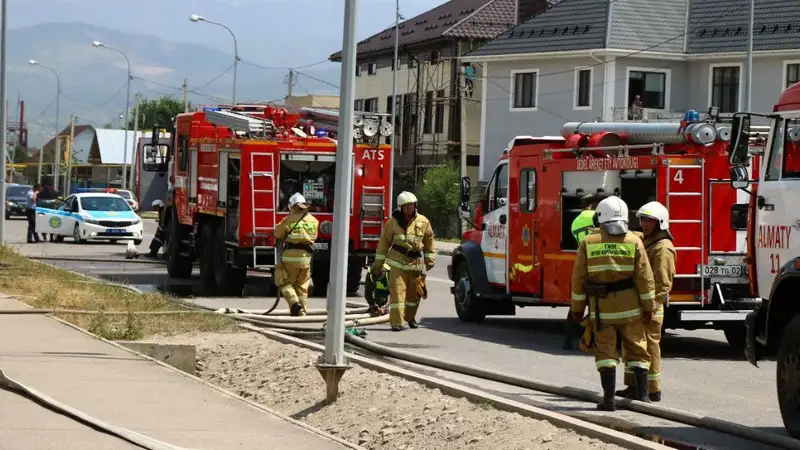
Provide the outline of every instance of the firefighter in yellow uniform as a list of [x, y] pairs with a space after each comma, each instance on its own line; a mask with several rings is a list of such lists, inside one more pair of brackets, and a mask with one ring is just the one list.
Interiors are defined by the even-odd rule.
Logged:
[[417, 328], [416, 313], [421, 299], [426, 297], [425, 278], [425, 270], [429, 270], [434, 266], [435, 260], [434, 238], [430, 222], [425, 216], [418, 214], [416, 209], [417, 199], [414, 194], [404, 191], [398, 195], [397, 201], [398, 209], [393, 212], [392, 216], [386, 223], [379, 242], [372, 271], [378, 277], [382, 276], [384, 263], [390, 267], [389, 278], [390, 299], [389, 304], [391, 330], [396, 331], [406, 330], [406, 322], [410, 328]]
[[[673, 284], [673, 280], [676, 270], [676, 252], [673, 242], [673, 237], [669, 231], [669, 215], [667, 209], [660, 202], [651, 202], [642, 206], [637, 213], [643, 231], [641, 235], [653, 272], [655, 284], [655, 311], [652, 322], [645, 324], [645, 329], [651, 362], [648, 375], [649, 393], [650, 401], [655, 402], [662, 401], [662, 392], [660, 382], [660, 375], [661, 357], [660, 346], [662, 326], [664, 318], [664, 308], [668, 303], [668, 298]], [[617, 391], [616, 395], [622, 397], [632, 397], [635, 393], [633, 373], [626, 368], [625, 375], [626, 390]]]
[[599, 232], [586, 236], [579, 246], [572, 274], [572, 311], [576, 322], [582, 319], [588, 301], [589, 307], [589, 320], [593, 321], [596, 365], [600, 375], [603, 392], [603, 401], [597, 404], [598, 410], [615, 411], [615, 391], [617, 356], [617, 335], [621, 337], [623, 349], [627, 358], [627, 366], [633, 370], [637, 400], [649, 402], [647, 377], [650, 361], [643, 323], [651, 321], [653, 315], [655, 291], [653, 274], [641, 239], [628, 230], [628, 208], [624, 201], [614, 195], [598, 203], [595, 224], [600, 228]]
[[292, 316], [304, 316], [307, 308], [308, 290], [311, 278], [311, 258], [314, 243], [318, 236], [319, 221], [307, 211], [308, 205], [304, 197], [300, 193], [296, 193], [289, 198], [290, 214], [277, 225], [275, 231], [275, 237], [284, 242], [281, 254], [281, 263], [276, 267], [275, 282], [288, 304]]

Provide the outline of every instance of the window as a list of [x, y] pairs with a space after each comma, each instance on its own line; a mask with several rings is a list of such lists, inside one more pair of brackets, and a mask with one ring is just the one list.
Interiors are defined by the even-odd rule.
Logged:
[[508, 164], [504, 163], [497, 168], [487, 190], [488, 195], [485, 200], [488, 204], [486, 210], [488, 212], [495, 210], [507, 204], [508, 180]]
[[436, 94], [437, 98], [436, 106], [435, 119], [435, 133], [444, 133], [444, 124], [446, 100], [445, 97], [445, 90], [438, 90]]
[[800, 179], [800, 132], [800, 119], [776, 119], [773, 125], [773, 138], [770, 151], [768, 167], [765, 176], [765, 181], [775, 181], [780, 178], [787, 179]]
[[335, 190], [335, 162], [321, 161], [305, 161], [282, 159], [280, 163], [279, 194], [278, 211], [283, 212], [288, 212], [288, 199], [295, 193], [301, 193], [310, 206], [310, 213], [333, 213]]
[[627, 106], [631, 107], [637, 99], [638, 95], [642, 108], [659, 109], [666, 109], [666, 84], [667, 74], [664, 72], [653, 72], [637, 70], [630, 70], [628, 78], [628, 101]]
[[374, 63], [368, 63], [368, 75], [376, 75], [377, 71], [377, 63], [372, 62]]
[[519, 201], [521, 212], [534, 212], [536, 209], [536, 169], [523, 169], [520, 174], [520, 199]]
[[434, 91], [427, 91], [425, 99], [424, 111], [423, 124], [423, 133], [428, 134], [432, 132], [432, 123], [433, 105], [433, 101]]
[[355, 74], [357, 77], [361, 76], [362, 72], [362, 66], [359, 64], [357, 64], [355, 70]]
[[430, 52], [430, 62], [432, 65], [437, 64], [440, 62], [441, 58], [441, 52], [436, 50]]
[[417, 67], [417, 61], [414, 56], [409, 56], [408, 61], [408, 66], [411, 70], [412, 69]]
[[179, 138], [179, 145], [180, 143], [179, 152], [179, 165], [178, 170], [185, 172], [187, 169], [188, 162], [189, 140], [189, 136], [181, 135]]
[[512, 71], [512, 92], [511, 99], [513, 103], [511, 109], [521, 109], [534, 110], [537, 106], [538, 90], [538, 70], [529, 70], [527, 71]]
[[366, 112], [370, 112], [377, 113], [379, 109], [378, 106], [378, 99], [379, 98], [375, 97], [373, 98], [365, 99], [364, 102], [364, 111]]
[[731, 113], [736, 112], [739, 108], [739, 95], [741, 66], [726, 66], [724, 67], [712, 67], [712, 73], [711, 106], [718, 106], [720, 113]]
[[358, 112], [364, 112], [364, 100], [362, 99], [356, 99], [354, 102], [354, 110]]
[[577, 68], [575, 72], [575, 88], [574, 109], [591, 109], [592, 73], [592, 68]]
[[784, 88], [787, 88], [792, 85], [796, 83], [800, 82], [800, 63], [792, 62], [786, 62], [785, 65], [785, 84]]

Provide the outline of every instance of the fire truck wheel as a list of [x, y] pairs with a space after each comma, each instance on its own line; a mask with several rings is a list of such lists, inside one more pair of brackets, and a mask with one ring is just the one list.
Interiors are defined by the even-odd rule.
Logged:
[[777, 358], [777, 391], [781, 414], [787, 433], [794, 438], [800, 438], [800, 381], [800, 333], [800, 316], [795, 316], [784, 329]]
[[173, 278], [182, 279], [190, 278], [193, 269], [191, 257], [181, 255], [182, 249], [181, 240], [186, 239], [186, 234], [178, 221], [176, 209], [172, 209], [172, 213], [168, 225], [168, 236], [165, 245], [165, 252], [167, 264], [168, 275]]
[[347, 295], [357, 295], [359, 290], [362, 277], [362, 267], [356, 264], [352, 264], [348, 266], [347, 276], [346, 291]]
[[246, 277], [246, 269], [242, 269], [234, 267], [228, 264], [225, 257], [225, 230], [223, 225], [217, 227], [214, 241], [213, 252], [213, 260], [215, 282], [221, 294], [240, 296], [244, 288]]
[[462, 262], [456, 267], [456, 279], [454, 292], [455, 306], [459, 319], [465, 322], [479, 322], [485, 319], [486, 315], [479, 301], [474, 294], [471, 276], [467, 262]]
[[731, 347], [737, 350], [743, 350], [745, 346], [746, 336], [746, 330], [744, 322], [739, 323], [731, 324], [725, 326], [723, 330], [727, 341]]
[[200, 278], [203, 291], [207, 294], [215, 293], [217, 284], [216, 286], [214, 263], [214, 243], [215, 231], [212, 223], [207, 222], [201, 227], [200, 240], [201, 244], [199, 260]]

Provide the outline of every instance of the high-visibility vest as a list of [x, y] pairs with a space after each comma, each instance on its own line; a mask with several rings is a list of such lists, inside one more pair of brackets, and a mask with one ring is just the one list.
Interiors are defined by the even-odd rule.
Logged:
[[584, 210], [573, 220], [571, 227], [571, 232], [579, 245], [589, 233], [589, 229], [594, 228], [593, 221], [595, 210]]

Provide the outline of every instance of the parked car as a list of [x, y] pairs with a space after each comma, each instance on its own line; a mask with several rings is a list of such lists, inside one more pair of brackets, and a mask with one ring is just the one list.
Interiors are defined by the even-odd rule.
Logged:
[[6, 206], [5, 217], [7, 220], [14, 216], [25, 216], [27, 197], [28, 192], [32, 191], [32, 186], [28, 185], [14, 184], [6, 184]]
[[139, 204], [136, 198], [132, 192], [128, 190], [118, 189], [114, 188], [110, 188], [106, 192], [117, 194], [124, 198], [129, 205], [135, 212], [139, 212]]
[[117, 194], [103, 193], [81, 193], [68, 196], [58, 209], [36, 207], [36, 222], [37, 232], [54, 234], [57, 242], [63, 241], [64, 237], [72, 237], [76, 243], [81, 243], [91, 240], [106, 240], [114, 242], [122, 240], [133, 240], [136, 245], [140, 245], [143, 238], [143, 226], [140, 217], [135, 213], [126, 200]]

